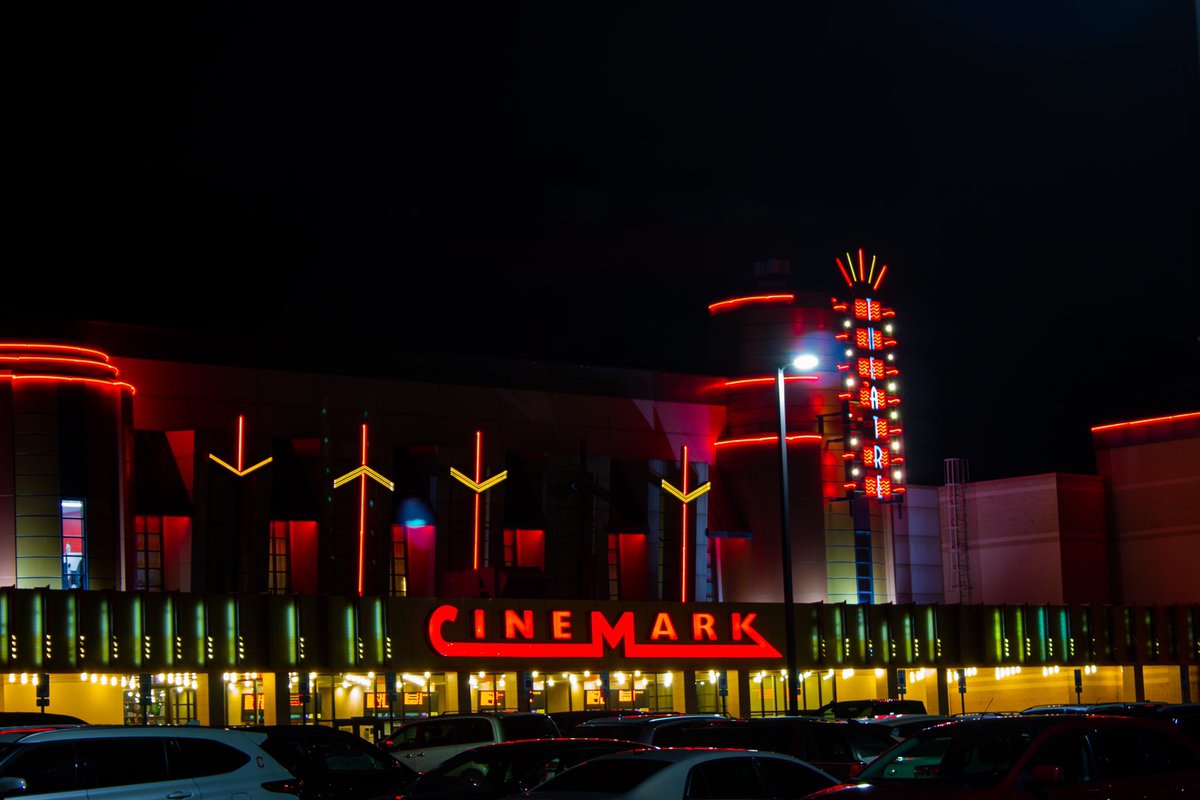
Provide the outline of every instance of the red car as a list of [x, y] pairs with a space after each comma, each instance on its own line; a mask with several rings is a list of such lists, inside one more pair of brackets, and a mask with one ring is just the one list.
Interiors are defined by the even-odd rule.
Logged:
[[859, 772], [854, 783], [830, 788], [813, 795], [824, 800], [884, 800], [909, 798], [970, 800], [1103, 798], [1107, 800], [1200, 797], [1200, 748], [1168, 724], [1143, 718], [1070, 714], [992, 717], [948, 722], [916, 733], [878, 757]]

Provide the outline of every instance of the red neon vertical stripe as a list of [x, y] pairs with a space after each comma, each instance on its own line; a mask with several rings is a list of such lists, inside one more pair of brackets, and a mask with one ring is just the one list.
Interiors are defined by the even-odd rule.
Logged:
[[835, 257], [835, 260], [841, 273], [849, 286], [852, 288], [853, 287], [853, 283], [846, 271], [846, 270], [839, 257]]
[[863, 248], [858, 248], [859, 274], [859, 280], [865, 282], [866, 279], [865, 274], [865, 269], [863, 253]]
[[[359, 531], [358, 564], [358, 595], [363, 596], [364, 547], [365, 535], [365, 518], [367, 479], [365, 472], [360, 478], [360, 500]], [[362, 458], [362, 467], [367, 465], [367, 426], [364, 422], [362, 426], [362, 442], [361, 446]]]
[[[681, 602], [687, 602], [688, 598], [687, 590], [689, 569], [688, 558], [688, 505], [685, 500], [682, 504], [682, 552], [683, 562], [681, 586], [682, 593]], [[688, 490], [688, 450], [687, 445], [683, 445], [682, 452], [682, 492], [686, 497]]]
[[243, 470], [243, 453], [244, 431], [244, 416], [239, 415], [238, 422], [238, 434], [237, 457], [237, 468], [239, 472]]
[[878, 290], [879, 285], [880, 285], [887, 270], [887, 264], [883, 265], [879, 275], [871, 289], [874, 291]]
[[[476, 491], [474, 501], [473, 559], [473, 569], [478, 570], [480, 561], [479, 555], [480, 537], [480, 492]], [[481, 483], [481, 431], [476, 431], [475, 463], [474, 480], [476, 484]]]

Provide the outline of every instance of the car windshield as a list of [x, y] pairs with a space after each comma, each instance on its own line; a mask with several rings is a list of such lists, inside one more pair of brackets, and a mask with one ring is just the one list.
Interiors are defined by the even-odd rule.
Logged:
[[549, 780], [532, 790], [532, 794], [553, 791], [574, 791], [615, 794], [629, 791], [669, 764], [665, 761], [647, 759], [603, 758], [581, 764]]
[[505, 739], [509, 740], [554, 737], [558, 735], [557, 727], [551, 718], [542, 714], [535, 714], [526, 716], [500, 717], [500, 725]]
[[858, 775], [857, 780], [877, 783], [920, 781], [965, 783], [980, 786], [994, 785], [1001, 781], [1028, 747], [1036, 732], [1011, 728], [955, 727], [949, 730], [928, 730], [915, 735], [873, 761]]
[[[497, 751], [483, 748], [456, 756], [417, 778], [407, 791], [425, 793], [450, 792], [463, 794], [478, 793], [495, 794], [504, 784], [528, 769], [532, 765], [516, 763], [515, 754], [512, 750]], [[525, 762], [532, 762], [532, 756], [526, 755]]]

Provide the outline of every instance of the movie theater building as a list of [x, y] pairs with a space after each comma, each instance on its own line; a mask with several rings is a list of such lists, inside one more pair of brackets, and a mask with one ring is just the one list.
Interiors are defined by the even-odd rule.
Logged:
[[367, 729], [397, 717], [479, 709], [645, 708], [767, 714], [784, 712], [790, 690], [804, 709], [838, 698], [908, 695], [946, 711], [1018, 708], [1045, 701], [1194, 698], [1200, 673], [1200, 597], [1174, 564], [1200, 540], [1196, 503], [1198, 414], [1096, 428], [1101, 476], [1042, 476], [971, 485], [948, 466], [945, 487], [910, 486], [905, 477], [903, 386], [896, 312], [881, 299], [884, 269], [860, 253], [836, 264], [843, 290], [836, 296], [791, 291], [778, 264], [767, 265], [759, 290], [712, 303], [713, 376], [481, 359], [429, 360], [389, 352], [370, 362], [273, 365], [153, 353], [153, 340], [98, 328], [67, 338], [9, 339], [0, 350], [0, 708], [65, 711], [95, 722], [320, 723]]

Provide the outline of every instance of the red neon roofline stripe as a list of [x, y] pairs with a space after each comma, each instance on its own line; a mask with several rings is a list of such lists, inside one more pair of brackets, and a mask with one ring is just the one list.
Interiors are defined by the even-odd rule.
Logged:
[[778, 294], [760, 295], [732, 298], [710, 304], [708, 307], [710, 314], [718, 313], [740, 305], [756, 302], [784, 302], [791, 303], [796, 296], [790, 292], [785, 294]]
[[48, 349], [81, 354], [94, 355], [107, 363], [110, 359], [109, 355], [100, 351], [88, 348], [70, 345], [63, 345], [27, 342], [23, 343], [19, 342], [0, 342], [0, 349], [17, 349], [26, 348], [34, 350], [41, 349]]
[[60, 356], [30, 355], [0, 355], [0, 361], [39, 362], [64, 363], [77, 364], [107, 370], [115, 377], [120, 374], [118, 368], [110, 364], [99, 362], [95, 360]]
[[[764, 436], [754, 437], [748, 437], [719, 441], [714, 442], [715, 447], [738, 444], [778, 443], [778, 434], [769, 434]], [[816, 442], [823, 441], [824, 437], [819, 434], [790, 434], [785, 438], [789, 442], [794, 442], [798, 441], [807, 442], [811, 441]]]
[[1126, 422], [1116, 423], [1092, 427], [1091, 431], [1096, 432], [1100, 431], [1126, 427], [1131, 427], [1200, 417], [1200, 412], [1190, 412], [1188, 413], [1144, 419]]
[[[775, 384], [777, 379], [771, 376], [758, 377], [729, 380], [725, 381], [725, 387], [730, 388], [747, 385], [758, 384]], [[785, 376], [785, 382], [806, 381], [815, 381], [819, 380], [819, 376], [813, 375], [801, 375], [797, 376]]]
[[15, 380], [39, 380], [73, 382], [82, 382], [128, 389], [132, 393], [136, 393], [135, 387], [127, 382], [84, 377], [53, 375], [8, 375], [0, 374], [0, 378]]

